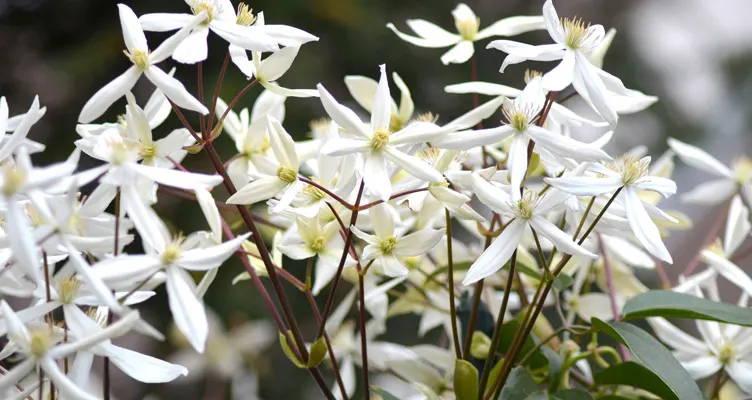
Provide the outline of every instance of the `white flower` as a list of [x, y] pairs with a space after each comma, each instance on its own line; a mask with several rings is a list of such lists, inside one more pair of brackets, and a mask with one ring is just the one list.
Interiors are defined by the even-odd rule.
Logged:
[[[191, 9], [192, 14], [162, 13], [147, 14], [138, 18], [144, 30], [163, 32], [189, 27], [190, 34], [186, 36], [177, 45], [172, 56], [178, 62], [191, 64], [205, 60], [208, 54], [207, 37], [210, 30], [230, 43], [242, 49], [261, 51], [275, 51], [279, 49], [277, 42], [262, 29], [256, 26], [251, 26], [255, 19], [248, 7], [243, 2], [238, 8], [237, 16], [229, 0], [184, 0]], [[194, 24], [195, 18], [199, 18], [199, 22]]]
[[519, 63], [526, 60], [545, 61], [562, 60], [556, 67], [543, 76], [543, 86], [550, 91], [559, 91], [572, 84], [578, 93], [607, 121], [613, 126], [618, 118], [615, 109], [616, 97], [607, 95], [609, 91], [619, 96], [633, 96], [641, 94], [628, 90], [618, 78], [596, 67], [587, 55], [598, 49], [604, 39], [604, 28], [600, 25], [590, 25], [577, 18], [559, 19], [551, 0], [547, 0], [543, 7], [543, 14], [547, 31], [556, 44], [536, 45], [538, 46], [505, 40], [492, 41], [488, 46], [508, 53], [501, 67], [502, 73], [507, 65]]
[[513, 196], [519, 198], [519, 189], [528, 167], [528, 151], [529, 141], [533, 140], [538, 148], [547, 150], [552, 153], [561, 157], [573, 158], [582, 161], [606, 160], [611, 158], [604, 151], [594, 145], [583, 143], [568, 137], [556, 134], [535, 124], [544, 103], [544, 93], [540, 85], [540, 80], [534, 79], [528, 83], [523, 92], [512, 101], [505, 101], [502, 109], [508, 123], [499, 127], [472, 131], [457, 132], [445, 135], [436, 144], [442, 148], [467, 149], [480, 145], [494, 144], [511, 135], [512, 139], [508, 152], [506, 164], [510, 174]]
[[160, 246], [154, 248], [152, 253], [134, 256], [125, 255], [103, 260], [93, 266], [93, 273], [113, 289], [130, 290], [160, 271], [166, 272], [166, 284], [170, 308], [177, 326], [186, 336], [196, 350], [202, 353], [206, 341], [208, 326], [203, 304], [198, 295], [195, 283], [187, 271], [207, 271], [218, 267], [240, 247], [241, 243], [247, 239], [250, 234], [244, 234], [222, 244], [200, 248], [189, 248], [190, 243], [179, 240], [174, 240], [168, 243], [166, 236], [161, 239]]
[[693, 167], [709, 173], [720, 178], [701, 184], [681, 196], [683, 200], [693, 203], [704, 204], [717, 204], [731, 197], [734, 193], [741, 192], [748, 199], [752, 199], [752, 160], [745, 157], [739, 158], [732, 166], [733, 170], [724, 165], [715, 158], [700, 148], [690, 145], [673, 138], [669, 138], [668, 143], [671, 148], [684, 162]]
[[[331, 280], [335, 275], [338, 268], [344, 245], [342, 238], [339, 232], [340, 228], [337, 221], [332, 221], [325, 223], [319, 220], [322, 219], [318, 216], [314, 218], [296, 218], [296, 224], [283, 235], [278, 247], [282, 253], [293, 259], [300, 260], [318, 256], [315, 267], [315, 276], [312, 289], [313, 294], [317, 295]], [[345, 267], [353, 265], [354, 261], [348, 256], [345, 263]]]
[[[15, 151], [19, 146], [31, 143], [27, 138], [30, 129], [44, 114], [44, 108], [40, 109], [38, 96], [35, 96], [33, 101], [28, 111], [24, 114], [9, 118], [9, 111], [6, 99], [3, 95], [0, 99], [0, 137], [2, 137], [0, 144], [0, 160], [4, 160]], [[12, 135], [5, 135], [5, 131], [13, 131]], [[27, 152], [31, 152], [29, 148]]]
[[[148, 383], [162, 383], [172, 381], [180, 376], [188, 375], [188, 370], [183, 366], [174, 364], [131, 350], [115, 345], [109, 340], [104, 340], [99, 343], [77, 354], [73, 363], [73, 370], [70, 375], [76, 380], [80, 387], [84, 387], [89, 376], [88, 371], [92, 366], [95, 355], [105, 357], [127, 375], [141, 382]], [[93, 320], [76, 306], [65, 308], [66, 323], [73, 337], [82, 338], [89, 334], [101, 332], [103, 328], [99, 324], [107, 322], [107, 307], [97, 307], [97, 321]]]
[[138, 312], [131, 312], [106, 328], [95, 332], [86, 332], [86, 336], [69, 343], [57, 344], [63, 335], [58, 335], [45, 324], [40, 325], [33, 329], [27, 328], [7, 303], [3, 299], [0, 303], [0, 309], [8, 330], [8, 337], [19, 352], [23, 354], [25, 359], [8, 372], [0, 377], [0, 393], [4, 392], [8, 387], [17, 383], [36, 367], [42, 369], [47, 377], [52, 381], [64, 397], [85, 400], [96, 399], [74, 384], [59, 368], [56, 360], [62, 359], [79, 351], [87, 349], [111, 338], [124, 334], [139, 318]]
[[[700, 334], [701, 339], [693, 337], [662, 318], [649, 318], [648, 321], [660, 339], [674, 349], [674, 354], [677, 359], [692, 377], [697, 380], [708, 377], [722, 369], [745, 392], [752, 393], [752, 329], [742, 327], [737, 325], [723, 324], [713, 321], [696, 320], [696, 327]], [[717, 297], [718, 289], [716, 280], [711, 277], [704, 280], [703, 286], [707, 289], [710, 299], [714, 301], [722, 301]], [[697, 285], [689, 289], [690, 293], [699, 297], [704, 297], [703, 291]], [[740, 300], [738, 305], [742, 307], [748, 307], [748, 296], [744, 295]]]
[[420, 47], [439, 48], [453, 46], [441, 58], [442, 63], [446, 65], [450, 63], [464, 63], [474, 55], [474, 42], [494, 36], [513, 36], [530, 31], [544, 28], [543, 19], [538, 16], [515, 16], [502, 19], [481, 30], [480, 25], [480, 20], [466, 4], [460, 2], [452, 12], [458, 34], [451, 33], [430, 22], [420, 19], [413, 19], [407, 20], [407, 24], [418, 36], [409, 35], [398, 31], [394, 25], [390, 23], [386, 26], [403, 40]]
[[[231, 45], [229, 50], [233, 63], [250, 79], [255, 78], [262, 86], [271, 91], [282, 96], [291, 97], [318, 97], [318, 91], [311, 89], [290, 89], [282, 87], [276, 82], [291, 66], [297, 55], [300, 48], [300, 44], [289, 46], [276, 51], [262, 60], [262, 51], [252, 51], [252, 58], [249, 60], [245, 49], [240, 47]], [[256, 26], [264, 26], [263, 15], [260, 15], [256, 22]]]
[[628, 155], [607, 165], [593, 164], [589, 168], [600, 176], [566, 176], [558, 178], [544, 178], [545, 182], [566, 192], [579, 196], [594, 196], [612, 193], [621, 188], [620, 198], [623, 202], [625, 212], [631, 229], [637, 239], [648, 252], [665, 262], [672, 263], [672, 258], [662, 241], [659, 230], [646, 210], [646, 206], [640, 198], [638, 194], [640, 190], [647, 190], [659, 193], [666, 198], [676, 192], [676, 184], [670, 179], [647, 175], [650, 157], [644, 157], [638, 160]]
[[[391, 115], [390, 120], [390, 131], [396, 131], [407, 125], [413, 115], [415, 108], [411, 93], [409, 89], [397, 72], [392, 72], [392, 79], [399, 89], [401, 94], [399, 107], [392, 98], [390, 104]], [[373, 102], [378, 89], [378, 82], [369, 77], [357, 75], [350, 75], [345, 77], [345, 83], [352, 97], [368, 112], [372, 112]]]
[[361, 262], [366, 263], [375, 259], [375, 265], [380, 269], [385, 276], [398, 277], [408, 274], [408, 270], [399, 258], [422, 255], [436, 245], [443, 235], [443, 231], [426, 228], [403, 236], [395, 233], [395, 224], [394, 210], [387, 203], [382, 203], [369, 209], [369, 216], [374, 232], [373, 236], [364, 232], [356, 227], [352, 228], [353, 232], [367, 244], [361, 257]]
[[414, 123], [396, 132], [389, 131], [391, 116], [391, 98], [387, 80], [385, 66], [380, 65], [381, 72], [378, 89], [373, 99], [370, 124], [364, 124], [354, 112], [337, 102], [321, 84], [317, 85], [322, 103], [330, 117], [351, 136], [328, 141], [322, 148], [323, 153], [329, 155], [343, 155], [361, 152], [364, 158], [363, 178], [367, 189], [382, 200], [387, 200], [392, 193], [388, 161], [394, 163], [415, 177], [430, 182], [443, 180], [441, 174], [425, 162], [401, 150], [401, 146], [425, 142], [442, 133], [441, 129], [432, 123], [422, 122]]
[[271, 211], [278, 212], [288, 207], [295, 197], [306, 185], [298, 179], [299, 162], [294, 142], [289, 134], [282, 126], [280, 122], [270, 115], [267, 119], [269, 137], [274, 157], [273, 159], [259, 157], [256, 165], [259, 171], [259, 177], [242, 187], [234, 194], [228, 198], [227, 202], [231, 204], [251, 204], [277, 196], [281, 192], [283, 193], [279, 201]]
[[535, 192], [526, 190], [520, 199], [515, 200], [507, 193], [497, 188], [498, 196], [486, 199], [488, 205], [503, 216], [505, 221], [510, 221], [501, 233], [471, 266], [464, 278], [463, 284], [468, 285], [493, 274], [502, 268], [511, 257], [529, 228], [534, 230], [537, 234], [549, 240], [556, 248], [565, 253], [577, 256], [596, 258], [597, 256], [583, 248], [574, 242], [570, 235], [562, 231], [555, 225], [547, 220], [546, 215], [555, 208], [562, 205], [565, 196], [560, 191], [550, 190], [540, 198]]
[[700, 255], [702, 260], [707, 263], [711, 270], [716, 274], [720, 274], [739, 287], [749, 295], [752, 296], [752, 279], [735, 263], [731, 260], [739, 246], [747, 239], [752, 231], [749, 219], [749, 211], [744, 205], [739, 195], [733, 197], [729, 208], [725, 232], [723, 240], [723, 244], [717, 243], [701, 251]]
[[118, 4], [119, 11], [124, 41], [127, 48], [126, 55], [133, 65], [121, 75], [112, 80], [93, 95], [84, 106], [78, 118], [80, 123], [89, 123], [100, 116], [116, 101], [131, 89], [139, 78], [143, 74], [177, 106], [204, 114], [208, 113], [208, 109], [189, 93], [182, 83], [167, 74], [155, 65], [169, 57], [180, 43], [190, 32], [192, 28], [200, 23], [205, 17], [205, 12], [193, 17], [182, 29], [166, 40], [152, 52], [149, 48], [143, 31], [137, 17], [129, 7], [123, 4]]

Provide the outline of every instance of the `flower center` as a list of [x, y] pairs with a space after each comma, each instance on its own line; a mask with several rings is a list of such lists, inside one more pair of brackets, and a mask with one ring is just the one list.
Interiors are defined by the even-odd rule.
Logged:
[[563, 18], [562, 23], [564, 30], [564, 40], [567, 47], [573, 50], [578, 50], [581, 46], [583, 41], [587, 35], [588, 29], [591, 25], [589, 23], [585, 23], [581, 18], [577, 17], [573, 18]]
[[752, 179], [752, 159], [745, 157], [740, 157], [734, 161], [733, 166], [733, 170], [735, 171], [738, 184], [743, 184], [747, 182]]
[[397, 244], [397, 239], [393, 236], [383, 240], [379, 243], [379, 247], [382, 253], [383, 254], [388, 255], [392, 253], [392, 252], [395, 248]]
[[146, 69], [149, 65], [149, 57], [148, 52], [141, 50], [135, 50], [132, 54], [126, 50], [124, 53], [129, 59], [132, 63], [142, 70]]
[[380, 150], [384, 147], [389, 143], [389, 132], [384, 130], [380, 129], [374, 132], [370, 143], [372, 149], [376, 151]]
[[612, 169], [620, 173], [622, 177], [622, 181], [624, 185], [630, 185], [640, 178], [647, 174], [649, 165], [649, 158], [636, 159], [635, 157], [627, 156], [619, 160], [614, 161], [611, 166]]
[[71, 304], [77, 295], [79, 290], [81, 286], [81, 282], [77, 278], [73, 277], [69, 277], [61, 282], [59, 286], [59, 291], [60, 301], [64, 304]]
[[534, 209], [537, 203], [538, 199], [538, 195], [536, 192], [525, 190], [521, 198], [518, 202], [517, 206], [519, 218], [528, 219], [532, 218]]
[[519, 132], [523, 132], [527, 129], [528, 125], [528, 120], [527, 116], [523, 113], [518, 111], [519, 112], [514, 112], [511, 116], [510, 120], [510, 124], [515, 130]]
[[726, 365], [733, 361], [735, 357], [735, 352], [732, 343], [726, 342], [721, 347], [718, 352], [718, 358], [722, 364]]
[[297, 178], [297, 172], [294, 170], [290, 168], [286, 167], [280, 167], [277, 171], [277, 175], [279, 179], [289, 184], [294, 182]]
[[144, 145], [141, 147], [140, 154], [143, 158], [146, 161], [150, 161], [156, 154], [156, 149], [155, 145], [151, 144], [147, 144], [149, 145]]
[[312, 185], [306, 185], [306, 186], [303, 190], [304, 192], [316, 201], [323, 200], [326, 196], [326, 195], [323, 191], [316, 187]]
[[253, 14], [251, 8], [245, 3], [242, 2], [238, 4], [237, 11], [237, 16], [236, 23], [244, 26], [248, 26], [254, 23], [256, 18]]
[[215, 16], [215, 6], [209, 1], [197, 1], [191, 8], [194, 15], [198, 15], [202, 12], [206, 12], [206, 19], [201, 23], [204, 25], [208, 25], [212, 21]]
[[51, 333], [49, 328], [41, 328], [30, 331], [30, 353], [37, 357], [42, 357], [48, 350], [52, 343]]
[[317, 236], [309, 245], [310, 250], [314, 252], [315, 253], [319, 253], [324, 250], [326, 242], [325, 238], [322, 236]]
[[470, 41], [474, 41], [478, 32], [480, 23], [480, 18], [456, 19], [455, 24], [457, 30], [462, 38], [462, 39]]
[[182, 252], [181, 245], [184, 239], [182, 236], [180, 236], [167, 245], [164, 250], [161, 256], [162, 261], [163, 265], [170, 265], [178, 260]]
[[26, 174], [25, 172], [14, 167], [10, 167], [5, 169], [4, 174], [4, 180], [3, 184], [2, 189], [3, 194], [7, 197], [11, 197], [16, 193], [22, 188], [26, 181]]

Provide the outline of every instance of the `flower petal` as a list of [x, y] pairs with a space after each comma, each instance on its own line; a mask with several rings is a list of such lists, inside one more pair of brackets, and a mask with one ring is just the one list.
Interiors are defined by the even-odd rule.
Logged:
[[130, 53], [141, 51], [148, 52], [148, 45], [141, 25], [137, 17], [130, 7], [124, 4], [118, 4], [119, 16], [124, 41], [127, 48]]
[[401, 32], [391, 23], [385, 25], [401, 39], [417, 46], [429, 48], [438, 48], [447, 47], [457, 43], [461, 40], [461, 36], [450, 33], [430, 22], [420, 19], [412, 19], [407, 21], [408, 25], [418, 36], [409, 35]]
[[668, 144], [684, 162], [691, 166], [702, 170], [712, 174], [728, 178], [733, 178], [734, 174], [731, 170], [715, 158], [700, 148], [695, 146], [690, 145], [673, 138], [668, 138]]
[[398, 240], [397, 245], [394, 250], [394, 254], [398, 257], [408, 257], [421, 255], [426, 253], [432, 249], [440, 241], [444, 234], [444, 230], [438, 230], [428, 228], [422, 229], [402, 237]]
[[463, 280], [463, 285], [468, 285], [492, 275], [503, 267], [516, 249], [528, 224], [525, 220], [516, 219], [509, 223], [504, 230], [478, 258], [471, 266], [467, 272]]
[[389, 170], [383, 152], [371, 152], [365, 156], [365, 161], [364, 165], [363, 178], [366, 188], [374, 195], [378, 198], [384, 201], [388, 200], [392, 193], [392, 188]]
[[724, 253], [728, 256], [733, 255], [740, 245], [746, 240], [750, 233], [751, 227], [749, 217], [749, 210], [745, 206], [740, 196], [737, 195], [732, 199], [729, 211], [724, 237]]
[[195, 285], [192, 281], [191, 277], [184, 271], [176, 267], [166, 268], [167, 278], [166, 286], [169, 299], [169, 304], [175, 323], [196, 351], [203, 353], [208, 332], [208, 323], [203, 304], [197, 297], [194, 290]]
[[380, 71], [380, 77], [376, 92], [372, 103], [371, 118], [371, 129], [374, 131], [382, 130], [383, 131], [388, 131], [391, 117], [393, 100], [392, 101], [387, 77], [385, 64], [379, 65]]
[[148, 79], [165, 94], [165, 96], [178, 106], [182, 108], [198, 112], [204, 115], [208, 114], [208, 109], [198, 100], [189, 93], [183, 84], [176, 79], [170, 76], [157, 67], [152, 65], [147, 68], [144, 72]]
[[280, 192], [286, 188], [288, 184], [275, 176], [265, 176], [247, 184], [241, 188], [234, 194], [227, 199], [227, 203], [232, 204], [251, 204], [274, 197]]
[[414, 156], [409, 155], [390, 146], [386, 146], [383, 150], [385, 157], [407, 171], [409, 173], [417, 178], [431, 182], [438, 182], [443, 180], [442, 174], [435, 169], [432, 165]]
[[339, 125], [345, 129], [348, 133], [370, 139], [371, 133], [369, 129], [352, 110], [342, 105], [336, 101], [330, 93], [326, 90], [322, 84], [318, 84], [317, 86], [322, 104], [329, 116]]
[[479, 31], [476, 37], [477, 41], [483, 39], [493, 36], [514, 36], [534, 30], [545, 29], [544, 19], [540, 16], [514, 16], [510, 17], [504, 18]]
[[575, 73], [575, 58], [574, 51], [566, 51], [563, 58], [559, 64], [551, 70], [543, 75], [542, 82], [543, 87], [551, 91], [561, 91], [572, 83]]
[[247, 233], [218, 245], [182, 251], [179, 260], [175, 263], [186, 269], [194, 271], [204, 271], [218, 267], [237, 250], [240, 246], [251, 234]]
[[570, 235], [562, 231], [556, 226], [541, 216], [534, 216], [530, 221], [530, 225], [537, 232], [549, 240], [556, 248], [565, 253], [576, 256], [580, 256], [594, 259], [599, 257], [598, 256], [578, 245], [572, 239]]
[[452, 63], [461, 64], [469, 60], [473, 56], [474, 52], [474, 46], [472, 41], [462, 40], [441, 56], [440, 61], [445, 65]]
[[78, 120], [81, 123], [88, 123], [94, 120], [103, 114], [110, 106], [127, 92], [132, 89], [138, 79], [141, 75], [141, 69], [134, 65], [100, 89], [86, 102], [79, 115]]
[[496, 144], [516, 131], [509, 125], [503, 125], [498, 127], [478, 130], [463, 131], [450, 133], [440, 138], [435, 144], [439, 147], [449, 149], [454, 149], [467, 150], [477, 146]]
[[210, 25], [211, 29], [218, 35], [230, 43], [248, 50], [266, 52], [273, 52], [280, 49], [276, 41], [266, 33], [263, 27], [249, 26], [242, 26], [235, 23], [235, 21], [230, 22], [214, 19]]
[[205, 27], [199, 27], [192, 30], [188, 36], [180, 42], [172, 54], [172, 58], [176, 61], [187, 64], [193, 64], [205, 60], [208, 54], [208, 49], [207, 40], [209, 29]]
[[682, 194], [681, 196], [681, 200], [688, 203], [709, 205], [716, 204], [728, 199], [736, 193], [737, 189], [737, 184], [732, 180], [723, 178], [725, 179], [717, 179], [702, 183], [696, 186], [691, 190]]
[[258, 79], [268, 81], [275, 81], [281, 77], [290, 68], [298, 53], [300, 47], [286, 47], [277, 51], [276, 51], [264, 59], [257, 68], [256, 75]]
[[648, 215], [636, 191], [630, 187], [626, 187], [623, 191], [624, 204], [629, 224], [633, 233], [646, 250], [656, 257], [670, 264], [673, 262], [670, 254], [663, 243], [658, 229], [655, 224]]
[[188, 371], [185, 367], [167, 362], [144, 354], [114, 345], [107, 345], [106, 350], [107, 356], [119, 369], [132, 378], [141, 382], [148, 383], [157, 383], [170, 382], [182, 375], [187, 375]]

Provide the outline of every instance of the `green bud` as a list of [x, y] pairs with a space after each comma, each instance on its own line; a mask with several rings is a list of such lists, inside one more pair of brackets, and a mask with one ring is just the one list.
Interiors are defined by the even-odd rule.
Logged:
[[307, 368], [305, 363], [301, 361], [293, 350], [288, 342], [287, 336], [292, 334], [289, 329], [286, 334], [280, 332], [278, 333], [280, 344], [282, 348], [283, 352], [287, 357], [296, 367], [301, 368]]
[[470, 351], [471, 355], [475, 358], [480, 359], [486, 359], [488, 356], [490, 350], [491, 342], [490, 338], [484, 333], [480, 331], [475, 331], [472, 336]]
[[471, 363], [465, 360], [459, 359], [455, 361], [454, 380], [454, 389], [457, 400], [477, 400], [479, 388], [478, 377], [478, 371]]
[[308, 362], [307, 364], [308, 368], [312, 368], [318, 366], [323, 360], [326, 356], [327, 352], [326, 344], [323, 336], [321, 336], [312, 344], [310, 348]]

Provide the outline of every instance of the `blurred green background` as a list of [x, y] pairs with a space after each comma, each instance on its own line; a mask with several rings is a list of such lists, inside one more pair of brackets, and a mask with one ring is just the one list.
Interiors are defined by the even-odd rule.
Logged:
[[[647, 111], [622, 118], [610, 150], [617, 152], [645, 144], [656, 157], [666, 149], [665, 137], [672, 136], [701, 145], [726, 162], [752, 149], [750, 134], [752, 79], [749, 66], [752, 59], [752, 25], [746, 21], [752, 10], [752, 3], [743, 0], [711, 2], [701, 0], [627, 1], [562, 0], [555, 3], [561, 16], [575, 15], [619, 30], [603, 68], [622, 78], [628, 87], [659, 96], [660, 101]], [[0, 0], [0, 95], [7, 96], [12, 115], [24, 111], [36, 93], [49, 111], [33, 130], [30, 137], [47, 145], [48, 150], [36, 160], [42, 163], [63, 159], [74, 147], [76, 118], [84, 102], [100, 87], [128, 67], [123, 48], [115, 0]], [[280, 81], [287, 88], [312, 88], [320, 81], [340, 100], [352, 104], [342, 79], [348, 73], [376, 77], [379, 63], [400, 74], [411, 88], [418, 112], [433, 111], [445, 122], [470, 109], [470, 97], [443, 94], [444, 85], [470, 80], [470, 64], [443, 66], [438, 59], [444, 50], [419, 48], [400, 40], [384, 26], [390, 21], [406, 32], [405, 19], [421, 17], [454, 31], [451, 9], [458, 3], [447, 0], [251, 0], [253, 12], [264, 11], [267, 22], [297, 26], [320, 37], [320, 41], [304, 45], [293, 67]], [[268, 317], [250, 284], [244, 283], [231, 287], [229, 282], [241, 269], [238, 262], [227, 263], [207, 297], [207, 303], [230, 324], [250, 318]], [[306, 398], [301, 392], [315, 392], [306, 373], [291, 367], [274, 344], [264, 352], [267, 359], [258, 369], [262, 399], [289, 399]], [[226, 382], [218, 378], [146, 387], [116, 374], [115, 389], [121, 399], [140, 399], [150, 392], [162, 398], [221, 399], [229, 395]], [[665, 203], [695, 216], [695, 231], [675, 234], [669, 242], [679, 271], [693, 253], [682, 249], [696, 249], [702, 240], [703, 227], [707, 227], [718, 212], [685, 206], [674, 200]], [[543, 1], [511, 0], [466, 1], [481, 19], [481, 28], [505, 16], [539, 14]], [[479, 79], [519, 86], [525, 65], [511, 66], [503, 76], [497, 72], [504, 54], [483, 48], [488, 40], [476, 43]], [[186, 232], [205, 228], [198, 207], [161, 195], [158, 213]], [[307, 135], [309, 121], [325, 114], [317, 99], [288, 99], [285, 127], [300, 139]], [[227, 44], [210, 34], [210, 57], [205, 63], [207, 93], [211, 93]], [[134, 0], [126, 2], [139, 15], [150, 12], [187, 12], [187, 6], [182, 1]], [[229, 100], [246, 80], [231, 64], [221, 95]], [[680, 165], [676, 175], [681, 191], [709, 177]], [[147, 304], [150, 319], [166, 321], [166, 303], [162, 294]], [[288, 291], [304, 319], [303, 330], [311, 335], [314, 328], [302, 296]], [[171, 353], [171, 347], [129, 338], [131, 345], [162, 356]], [[190, 89], [195, 90], [195, 66], [178, 65], [177, 75]], [[190, 157], [185, 163], [196, 170], [210, 171], [204, 155]], [[515, 38], [532, 43], [549, 42], [543, 30]], [[217, 144], [226, 160], [234, 154], [231, 143], [223, 137]], [[144, 79], [135, 91], [143, 102], [153, 88]], [[160, 136], [180, 126], [177, 119], [170, 119], [155, 134]], [[123, 110], [121, 100], [101, 120], [110, 120]], [[259, 91], [255, 89], [238, 104], [249, 108]], [[148, 34], [152, 49], [164, 38], [164, 34]], [[400, 321], [406, 329], [417, 330], [415, 320]], [[542, 63], [536, 68], [551, 68]]]

